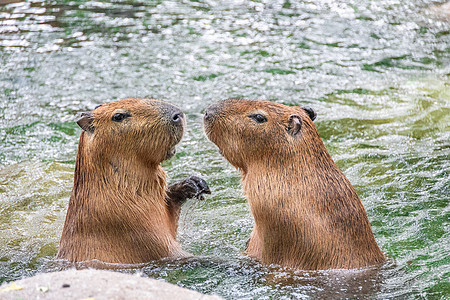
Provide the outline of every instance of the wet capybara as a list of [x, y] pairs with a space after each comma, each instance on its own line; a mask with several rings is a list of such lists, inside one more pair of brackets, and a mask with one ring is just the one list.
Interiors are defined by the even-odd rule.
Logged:
[[188, 198], [201, 197], [203, 193], [210, 193], [205, 180], [192, 176], [181, 182], [167, 187], [166, 182], [166, 174], [159, 164], [175, 153], [174, 147], [182, 138], [185, 125], [185, 118], [183, 112], [173, 105], [154, 99], [126, 99], [100, 105], [90, 112], [84, 113], [77, 123], [82, 128], [77, 155], [73, 189], [70, 199], [57, 257], [74, 262], [97, 260], [102, 262], [128, 264], [140, 263], [167, 257], [181, 257], [187, 255], [181, 248], [176, 239], [178, 219], [182, 203]]
[[209, 139], [217, 145], [222, 155], [241, 172], [243, 188], [255, 221], [254, 229], [250, 237], [246, 253], [266, 264], [274, 264], [308, 270], [339, 268], [359, 268], [381, 263], [385, 258], [374, 238], [364, 207], [350, 182], [339, 169], [327, 151], [313, 122], [316, 115], [311, 108], [291, 107], [266, 101], [252, 101], [237, 99], [228, 99], [211, 106], [205, 111], [204, 122], [205, 132]]

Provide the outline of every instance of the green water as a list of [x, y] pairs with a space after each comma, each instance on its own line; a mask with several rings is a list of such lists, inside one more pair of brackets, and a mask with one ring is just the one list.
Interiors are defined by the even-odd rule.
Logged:
[[[180, 223], [179, 239], [184, 248], [198, 257], [185, 261], [153, 263], [124, 272], [138, 272], [205, 293], [216, 293], [227, 299], [350, 298], [418, 298], [441, 299], [450, 298], [450, 213], [449, 209], [450, 187], [450, 21], [429, 12], [428, 8], [434, 1], [419, 0], [267, 1], [135, 1], [131, 0], [99, 1], [34, 0], [0, 5], [0, 283], [43, 272], [58, 270], [52, 260], [56, 254], [72, 184], [79, 129], [74, 122], [80, 113], [104, 102], [130, 97], [156, 97], [178, 105], [187, 113], [188, 129], [175, 157], [163, 164], [172, 181], [194, 174], [206, 178], [214, 192], [205, 202], [190, 202], [184, 208]], [[309, 105], [319, 114], [315, 122], [329, 152], [356, 188], [367, 211], [377, 241], [390, 260], [379, 269], [356, 271], [293, 272], [263, 266], [241, 255], [252, 228], [252, 219], [240, 187], [239, 175], [220, 155], [214, 145], [207, 140], [202, 129], [202, 113], [210, 103], [229, 97], [270, 100], [289, 105]]]

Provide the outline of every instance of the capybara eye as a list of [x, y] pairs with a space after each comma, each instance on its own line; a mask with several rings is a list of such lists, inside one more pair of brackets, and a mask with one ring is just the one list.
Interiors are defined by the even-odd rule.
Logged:
[[120, 122], [129, 117], [130, 117], [130, 114], [126, 113], [115, 113], [112, 118], [112, 120], [116, 122]]
[[254, 115], [250, 115], [250, 119], [251, 118], [256, 121], [256, 122], [261, 123], [267, 122], [267, 118], [264, 116], [260, 114], [252, 114]]

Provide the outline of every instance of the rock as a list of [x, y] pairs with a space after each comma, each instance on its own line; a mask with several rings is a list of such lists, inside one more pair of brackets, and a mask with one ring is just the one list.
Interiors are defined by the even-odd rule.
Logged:
[[430, 12], [443, 21], [449, 21], [450, 23], [450, 2], [445, 3], [436, 5], [433, 5], [429, 7], [429, 12]]
[[206, 295], [158, 280], [120, 273], [111, 271], [97, 270], [90, 269], [88, 270], [70, 270], [59, 272], [39, 274], [33, 277], [24, 279], [9, 283], [5, 283], [0, 286], [0, 299], [75, 299], [79, 300], [84, 299], [96, 300], [107, 299], [185, 299], [218, 300], [223, 298], [217, 296]]

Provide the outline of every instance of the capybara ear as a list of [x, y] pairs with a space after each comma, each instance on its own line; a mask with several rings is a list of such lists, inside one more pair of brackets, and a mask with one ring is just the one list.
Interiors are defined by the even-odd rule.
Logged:
[[300, 132], [302, 124], [301, 117], [297, 115], [291, 115], [289, 118], [288, 132], [292, 135], [296, 135]]
[[93, 120], [93, 116], [92, 112], [85, 112], [81, 114], [81, 118], [77, 121], [77, 124], [84, 130], [88, 132], [92, 132], [94, 131], [94, 127], [92, 125]]
[[302, 107], [303, 111], [304, 109], [305, 111], [308, 115], [313, 122], [316, 119], [317, 115], [316, 113], [312, 108], [308, 107]]

